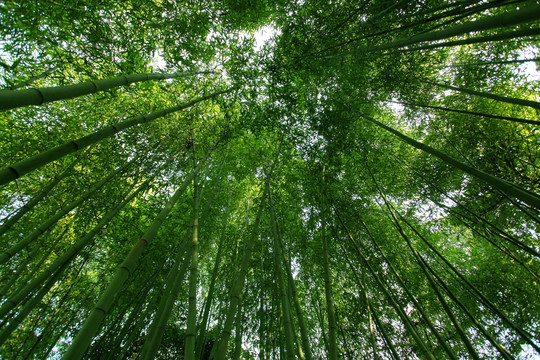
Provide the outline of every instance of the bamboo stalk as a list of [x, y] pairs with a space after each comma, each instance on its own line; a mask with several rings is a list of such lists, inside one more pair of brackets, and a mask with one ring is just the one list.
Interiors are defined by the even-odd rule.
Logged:
[[119, 132], [131, 127], [152, 121], [170, 114], [190, 107], [200, 102], [231, 91], [232, 89], [220, 91], [208, 95], [202, 96], [185, 103], [143, 115], [128, 119], [114, 125], [110, 125], [101, 130], [95, 132], [91, 134], [45, 151], [0, 170], [0, 185], [8, 183], [15, 180], [24, 175], [64, 156], [87, 147], [100, 141], [113, 136]]
[[7, 110], [30, 105], [40, 105], [45, 103], [74, 98], [89, 94], [95, 93], [122, 86], [127, 86], [133, 83], [149, 81], [149, 80], [170, 79], [213, 72], [187, 72], [185, 73], [174, 73], [170, 74], [162, 73], [145, 73], [119, 76], [113, 78], [91, 81], [73, 85], [28, 89], [22, 90], [0, 91], [0, 111]]
[[130, 276], [135, 266], [142, 255], [145, 248], [153, 239], [156, 235], [161, 225], [172, 209], [176, 202], [193, 179], [202, 166], [204, 162], [200, 162], [196, 169], [189, 175], [164, 207], [138, 242], [132, 249], [123, 262], [117, 269], [107, 288], [94, 308], [90, 313], [71, 344], [64, 355], [62, 359], [67, 360], [81, 359], [86, 351], [96, 333], [99, 329], [103, 320], [112, 308], [115, 301], [123, 286]]

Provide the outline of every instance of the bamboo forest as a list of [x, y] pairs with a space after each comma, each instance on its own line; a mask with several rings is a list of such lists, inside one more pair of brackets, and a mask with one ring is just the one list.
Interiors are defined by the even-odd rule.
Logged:
[[190, 359], [236, 360], [393, 359], [540, 359], [540, 2], [528, 0], [4, 0], [0, 4], [0, 360], [49, 359]]

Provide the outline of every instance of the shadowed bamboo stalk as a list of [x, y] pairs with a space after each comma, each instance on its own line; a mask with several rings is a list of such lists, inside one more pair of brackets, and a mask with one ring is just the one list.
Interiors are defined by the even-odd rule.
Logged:
[[[379, 193], [383, 199], [392, 219], [392, 222], [413, 253], [414, 256], [428, 280], [431, 286], [438, 298], [445, 311], [454, 325], [454, 327], [462, 339], [470, 355], [476, 359], [480, 358], [476, 351], [473, 347], [468, 337], [455, 317], [452, 310], [449, 306], [438, 288], [434, 278], [435, 277], [441, 287], [456, 304], [463, 309], [463, 310], [475, 324], [482, 333], [497, 349], [505, 359], [512, 360], [513, 358], [509, 352], [494, 338], [484, 328], [470, 313], [466, 308], [455, 296], [439, 276], [429, 265], [421, 255], [416, 251], [407, 235], [404, 232], [396, 216], [392, 205], [387, 200], [368, 167], [368, 169]], [[419, 233], [415, 231], [418, 235]]]
[[91, 81], [73, 85], [28, 89], [22, 90], [0, 91], [0, 110], [6, 110], [31, 105], [39, 105], [50, 102], [61, 100], [74, 98], [89, 94], [95, 93], [122, 86], [127, 86], [133, 83], [142, 82], [151, 80], [170, 79], [208, 73], [213, 73], [208, 71], [204, 72], [196, 72], [174, 73], [170, 74], [162, 73], [145, 73], [119, 76], [113, 78]]
[[490, 16], [485, 18], [449, 27], [442, 30], [418, 34], [391, 42], [387, 44], [355, 50], [328, 57], [333, 58], [356, 54], [368, 53], [385, 50], [400, 48], [429, 41], [432, 42], [470, 33], [487, 30], [524, 24], [540, 20], [540, 5], [532, 5], [532, 6], [502, 14]]
[[484, 336], [499, 352], [505, 359], [510, 360], [515, 360], [515, 359], [502, 344], [489, 333], [479, 322], [474, 315], [472, 315], [468, 309], [464, 305], [461, 301], [459, 301], [442, 280], [440, 277], [421, 256], [420, 259], [424, 266], [433, 276], [437, 280], [438, 284], [446, 293], [455, 304], [459, 306], [480, 331]]
[[132, 160], [111, 173], [100, 181], [94, 184], [89, 190], [67, 205], [63, 207], [52, 216], [42, 223], [31, 233], [23, 239], [0, 254], [0, 264], [3, 264], [29, 244], [36, 240], [39, 236], [52, 227], [63, 217], [92, 196], [104, 185], [115, 176], [133, 164], [133, 160]]
[[101, 130], [95, 132], [91, 134], [45, 151], [41, 153], [0, 170], [0, 185], [8, 183], [17, 179], [22, 176], [47, 164], [69, 154], [85, 148], [100, 141], [113, 136], [117, 133], [134, 126], [152, 121], [170, 114], [190, 107], [200, 102], [234, 90], [232, 89], [227, 89], [229, 90], [220, 91], [207, 95], [199, 97], [191, 101], [175, 106], [153, 112], [149, 114], [138, 116], [113, 125], [110, 125]]
[[[3, 299], [11, 287], [19, 278], [24, 272], [27, 268], [28, 264], [35, 259], [38, 255], [41, 248], [41, 243], [36, 243], [32, 249], [28, 254], [25, 259], [25, 260], [20, 262], [15, 269], [11, 274], [5, 277], [9, 279], [5, 284], [0, 290], [0, 299]], [[44, 243], [50, 235], [51, 230], [48, 230], [43, 239]], [[41, 265], [41, 262], [38, 263], [32, 270], [37, 271]], [[48, 257], [49, 253], [46, 253], [47, 258]]]
[[45, 71], [38, 75], [34, 76], [29, 79], [13, 85], [8, 87], [8, 88], [0, 90], [0, 92], [16, 90], [27, 86], [36, 81], [44, 78], [56, 71], [64, 64], [60, 64], [60, 65], [51, 68]]
[[256, 240], [264, 206], [266, 195], [266, 191], [262, 194], [258, 210], [249, 239], [245, 243], [240, 265], [239, 270], [235, 277], [231, 288], [229, 304], [227, 308], [225, 320], [219, 341], [214, 344], [214, 360], [225, 360], [227, 353], [228, 341], [231, 333], [234, 320], [243, 290], [253, 247]]
[[[34, 355], [38, 348], [38, 347], [44, 339], [49, 342], [48, 349], [43, 357], [45, 359], [47, 359], [49, 354], [60, 338], [62, 338], [67, 330], [72, 324], [78, 314], [76, 311], [73, 311], [71, 316], [66, 321], [62, 322], [62, 319], [58, 317], [55, 317], [50, 320], [40, 333], [35, 342], [28, 352], [26, 354], [24, 358], [20, 357], [23, 360], [35, 359]], [[90, 290], [82, 300], [81, 303], [85, 303], [90, 297], [93, 294]], [[57, 336], [51, 339], [47, 336], [50, 328], [53, 328], [51, 336], [55, 334]], [[53, 324], [53, 320], [57, 322]], [[59, 327], [60, 331], [57, 331]]]
[[[304, 315], [299, 301], [294, 278], [292, 274], [290, 260], [286, 257], [283, 251], [283, 261], [286, 271], [291, 294], [297, 317], [299, 326], [303, 350], [305, 353], [305, 360], [311, 360], [313, 359], [310, 341], [307, 334], [307, 329], [305, 323]], [[283, 250], [283, 245], [281, 241], [280, 246]]]
[[236, 320], [235, 339], [235, 347], [233, 355], [231, 359], [234, 360], [240, 360], [240, 357], [242, 349], [242, 338], [243, 318], [242, 305], [242, 301], [240, 301], [237, 312]]
[[429, 146], [419, 142], [378, 121], [354, 109], [352, 109], [365, 119], [395, 135], [402, 141], [418, 149], [435, 156], [449, 164], [487, 183], [504, 192], [517, 198], [530, 205], [540, 209], [540, 198], [538, 195], [519, 186], [486, 173], [463, 163]]
[[117, 297], [134, 269], [144, 250], [157, 234], [159, 228], [170, 212], [179, 198], [201, 168], [205, 161], [201, 161], [194, 171], [189, 175], [160, 212], [145, 233], [133, 248], [122, 263], [117, 269], [110, 282], [97, 304], [87, 317], [84, 323], [64, 355], [62, 359], [67, 360], [81, 359], [84, 355], [93, 338], [101, 326], [103, 320], [112, 308]]
[[454, 47], [463, 45], [487, 43], [513, 39], [517, 39], [525, 37], [534, 37], [540, 35], [540, 28], [525, 28], [512, 31], [503, 32], [493, 35], [480, 36], [464, 39], [424, 45], [412, 47], [386, 53], [379, 55], [371, 56], [368, 58], [377, 58], [377, 57], [414, 52], [421, 50], [428, 50], [449, 47]]
[[222, 256], [224, 240], [226, 236], [226, 232], [229, 215], [232, 193], [231, 191], [229, 198], [224, 218], [219, 242], [214, 265], [206, 298], [201, 322], [199, 326], [200, 332], [196, 344], [196, 357], [201, 359], [204, 345], [206, 338], [207, 325], [211, 306], [214, 298], [215, 285]]
[[[147, 320], [144, 315], [137, 317], [132, 329], [130, 329], [130, 333], [123, 346], [119, 355], [115, 358], [118, 360], [123, 360], [126, 358], [126, 354], [130, 347], [134, 342], [142, 329], [144, 329], [147, 325]], [[154, 296], [148, 305], [142, 313], [149, 313], [153, 312], [155, 305], [156, 300]], [[114, 359], [114, 356], [111, 355], [107, 360], [111, 360]]]
[[[387, 333], [385, 328], [380, 319], [375, 308], [371, 307], [371, 313], [373, 316], [373, 318], [377, 327], [389, 349], [393, 359], [396, 360], [400, 360], [401, 358], [398, 354], [396, 349], [390, 338], [390, 337]], [[366, 291], [365, 289], [362, 290]]]
[[66, 264], [71, 263], [77, 254], [92, 241], [95, 235], [117, 214], [132, 200], [142, 191], [147, 187], [149, 182], [147, 181], [123, 201], [112, 209], [102, 217], [98, 224], [68, 250], [64, 254], [60, 256], [44, 270], [37, 275], [21, 289], [7, 299], [0, 308], [0, 317], [6, 316], [5, 314], [16, 306], [22, 301], [32, 292], [36, 290], [52, 275]]
[[[259, 337], [258, 341], [259, 351], [259, 360], [265, 360], [265, 349], [264, 342], [266, 338], [265, 333], [266, 327], [266, 323], [265, 298], [266, 300], [265, 286], [260, 286], [259, 299], [258, 315], [259, 325]], [[260, 262], [260, 278], [259, 280], [261, 285], [265, 283], [265, 278], [264, 253], [264, 249], [261, 245]]]
[[[214, 344], [212, 351], [214, 354], [213, 360], [224, 360], [227, 355], [228, 340], [231, 334], [235, 316], [244, 288], [245, 279], [247, 274], [253, 248], [258, 235], [258, 231], [267, 195], [266, 187], [265, 185], [260, 201], [256, 217], [249, 238], [245, 241], [239, 269], [234, 279], [231, 287], [229, 304], [227, 308], [224, 322], [219, 341]], [[266, 176], [266, 183], [271, 181], [271, 177], [278, 161], [283, 143], [283, 138], [276, 152], [275, 158]]]
[[455, 275], [469, 287], [478, 299], [504, 321], [507, 325], [515, 331], [540, 354], [540, 347], [530, 338], [532, 337], [522, 329], [517, 326], [500, 310], [488, 299], [472, 284], [458, 271], [456, 267], [451, 264], [425, 237], [390, 204], [392, 208], [398, 215], [402, 221], [406, 223], [409, 227], [452, 271]]
[[[365, 34], [334, 45], [317, 52], [316, 54], [321, 53], [346, 45], [362, 40], [382, 35], [386, 35], [402, 31], [415, 26], [433, 23], [437, 20], [442, 19], [449, 18], [453, 20], [452, 16], [456, 15], [460, 15], [461, 17], [466, 16], [485, 10], [486, 6], [490, 8], [490, 4], [481, 5], [473, 8], [465, 8], [469, 5], [479, 1], [477, 0], [458, 1], [453, 4], [455, 9], [431, 16], [430, 18], [419, 20], [393, 29], [381, 31], [375, 33]], [[418, 12], [413, 15], [418, 16], [422, 14], [432, 14], [440, 10], [445, 10], [442, 7], [438, 9], [433, 9], [428, 11]]]
[[[111, 360], [115, 358], [120, 360], [125, 358], [125, 354], [142, 328], [146, 328], [150, 315], [154, 313], [154, 309], [157, 309], [159, 297], [153, 295], [149, 301], [147, 301], [147, 296], [141, 296], [136, 306], [131, 311], [128, 320], [122, 324], [123, 317], [120, 317], [118, 322], [122, 329], [122, 330], [119, 336], [115, 337], [115, 342], [112, 346], [113, 351], [109, 352], [108, 358], [102, 360]], [[161, 263], [152, 274], [148, 277], [146, 285], [142, 294], [147, 294], [152, 288], [156, 288], [155, 292], [160, 285], [156, 285], [156, 276], [166, 267], [167, 263], [166, 261], [162, 261]], [[176, 253], [182, 253], [186, 250], [181, 247], [185, 244], [180, 244], [179, 246], [175, 246]], [[118, 348], [122, 343], [123, 345], [119, 355], [117, 355], [114, 350]], [[124, 342], [124, 338], [129, 334], [128, 338]], [[138, 310], [144, 306], [144, 310], [140, 311]]]
[[324, 196], [324, 169], [323, 171], [322, 180], [323, 192], [320, 211], [321, 215], [321, 238], [323, 250], [323, 267], [324, 273], [325, 295], [327, 308], [328, 332], [328, 358], [331, 360], [338, 360], [338, 355], [336, 334], [337, 326], [336, 321], [334, 300], [332, 294], [332, 289], [330, 277], [329, 260], [328, 252], [329, 252], [328, 244], [326, 236], [326, 200]]
[[[148, 330], [146, 339], [139, 357], [143, 360], [151, 360], [155, 358], [165, 331], [168, 320], [173, 308], [181, 286], [184, 282], [184, 278], [189, 264], [190, 251], [187, 251], [188, 244], [187, 239], [181, 244], [177, 253], [174, 265], [167, 277], [164, 292], [162, 295], [156, 312]], [[154, 297], [157, 301], [158, 294]]]
[[14, 214], [10, 217], [4, 220], [3, 224], [0, 228], [0, 236], [5, 233], [27, 213], [35, 207], [43, 198], [47, 196], [52, 189], [63, 179], [69, 175], [71, 171], [75, 166], [82, 158], [82, 154], [78, 157], [59, 175], [54, 177], [40, 192], [35, 195], [24, 205]]
[[540, 109], [540, 102], [523, 99], [516, 98], [503, 96], [469, 89], [460, 87], [457, 87], [445, 84], [432, 82], [427, 82], [430, 84], [447, 89], [478, 96], [491, 99], [502, 102], [529, 107], [536, 109]]
[[[139, 290], [132, 299], [139, 299], [135, 302], [126, 302], [123, 308], [116, 315], [116, 319], [105, 329], [103, 329], [100, 339], [92, 344], [92, 349], [105, 349], [106, 354], [101, 353], [100, 360], [112, 359], [116, 356], [121, 344], [124, 343], [125, 337], [133, 331], [139, 319], [146, 319], [141, 314], [153, 313], [151, 310], [155, 302], [154, 296], [149, 302], [147, 294], [151, 292], [153, 288], [159, 286], [156, 279], [166, 265], [166, 261], [161, 261], [154, 269], [153, 273], [146, 277], [145, 283], [141, 285]], [[106, 336], [113, 337], [107, 344], [106, 340]], [[145, 310], [141, 310], [146, 306]], [[120, 333], [117, 329], [121, 329]]]
[[[495, 35], [478, 36], [470, 38], [431, 44], [416, 46], [406, 47], [402, 49], [377, 54], [373, 54], [359, 58], [357, 60], [366, 60], [375, 59], [388, 56], [410, 53], [411, 52], [417, 52], [421, 50], [428, 50], [474, 44], [479, 44], [513, 39], [517, 39], [525, 37], [534, 37], [540, 35], [540, 28], [524, 28], [526, 29], [521, 29], [499, 33]], [[327, 59], [337, 58], [358, 53], [363, 55], [364, 51], [358, 50], [343, 54], [339, 54], [332, 56], [326, 56]]]
[[477, 62], [471, 63], [459, 63], [450, 65], [447, 67], [456, 67], [477, 66], [485, 65], [504, 64], [521, 63], [532, 62], [536, 62], [540, 61], [540, 57], [535, 57], [537, 58], [523, 59], [506, 60], [494, 61]]
[[420, 254], [414, 249], [408, 236], [406, 235], [393, 210], [372, 173], [367, 161], [366, 163], [366, 167], [372, 179], [390, 214], [392, 223], [400, 235], [405, 241], [412, 252], [414, 257], [425, 275], [431, 287], [435, 293], [441, 305], [454, 326], [454, 328], [461, 338], [471, 358], [477, 360], [481, 360], [476, 350], [473, 346], [461, 325], [457, 320], [452, 310], [445, 299], [440, 292], [431, 275], [425, 268], [423, 265]]
[[343, 253], [343, 255], [348, 264], [352, 274], [356, 281], [360, 286], [364, 294], [368, 316], [368, 322], [369, 336], [371, 341], [371, 345], [373, 353], [373, 359], [377, 360], [380, 358], [378, 354], [376, 335], [374, 330], [372, 313], [371, 306], [372, 308], [370, 297], [366, 288], [363, 282], [356, 273], [357, 272], [351, 261], [348, 256], [346, 251], [342, 243], [338, 243]]
[[[8, 325], [4, 327], [0, 333], [0, 345], [4, 344], [11, 334], [30, 313], [40, 302], [43, 298], [51, 289], [58, 280], [64, 273], [65, 269], [70, 265], [66, 262], [52, 277], [45, 285], [42, 289], [40, 289], [34, 297], [27, 302], [20, 312], [16, 317], [11, 318]], [[81, 271], [87, 262], [86, 258], [80, 265], [74, 279], [78, 277]], [[69, 294], [73, 288], [75, 283], [73, 283], [68, 291]]]
[[458, 113], [477, 116], [488, 118], [504, 120], [521, 123], [531, 124], [536, 125], [540, 125], [540, 121], [504, 116], [488, 114], [483, 113], [464, 110], [455, 109], [444, 107], [421, 104], [414, 102], [406, 102], [386, 101], [389, 102], [410, 106], [415, 106], [419, 107], [432, 109]]
[[[429, 318], [421, 305], [413, 295], [404, 281], [388, 258], [383, 250], [380, 246], [362, 218], [358, 216], [358, 219], [360, 223], [365, 230], [368, 236], [375, 248], [381, 255], [384, 261], [388, 266], [391, 272], [395, 277], [401, 287], [411, 300], [416, 308], [422, 316], [424, 320], [439, 342], [447, 354], [449, 358], [457, 360], [457, 357], [442, 337], [430, 318]], [[335, 213], [339, 216], [337, 209], [333, 204]], [[344, 249], [343, 249], [345, 257], [347, 258], [347, 256]], [[373, 309], [369, 309], [371, 314]]]
[[[457, 216], [457, 219], [472, 231], [490, 243], [506, 255], [512, 258], [515, 262], [519, 264], [534, 277], [540, 281], [539, 275], [532, 270], [529, 266], [519, 259], [507, 248], [503, 244], [498, 244], [488, 236], [477, 229], [472, 225], [476, 224], [483, 229], [505, 241], [509, 241], [510, 243], [534, 256], [540, 257], [540, 255], [532, 248], [522, 243], [516, 238], [510, 234], [499, 228], [494, 224], [473, 211], [463, 204], [447, 194], [441, 189], [430, 181], [421, 173], [409, 167], [407, 168], [413, 171], [415, 175], [424, 180], [428, 185], [436, 190], [442, 195], [457, 205], [459, 209], [463, 209], [467, 213], [471, 214], [472, 218], [463, 213], [457, 211], [455, 207], [448, 206], [428, 196], [428, 199], [440, 207]], [[402, 160], [396, 157], [393, 157], [398, 161], [405, 166]]]
[[374, 15], [366, 20], [362, 22], [345, 33], [341, 36], [346, 36], [351, 33], [355, 32], [371, 23], [373, 25], [373, 21], [377, 19], [382, 17], [391, 11], [408, 2], [408, 0], [400, 0], [402, 1], [398, 1], [391, 5], [387, 7], [378, 13]]
[[185, 338], [185, 352], [184, 359], [189, 360], [195, 360], [195, 341], [197, 333], [196, 329], [197, 325], [197, 297], [198, 267], [198, 206], [198, 194], [197, 177], [193, 179], [194, 188], [192, 237], [190, 253], [191, 253], [191, 264], [190, 269], [188, 309], [187, 326]]
[[290, 314], [290, 306], [285, 284], [281, 260], [282, 255], [280, 246], [279, 245], [280, 239], [278, 235], [276, 215], [272, 197], [270, 182], [267, 182], [266, 189], [268, 195], [270, 215], [270, 227], [273, 239], [274, 267], [274, 271], [276, 278], [282, 310], [283, 325], [285, 334], [285, 340], [286, 358], [290, 359], [294, 359], [295, 357], [293, 333]]
[[411, 334], [417, 344], [426, 357], [431, 360], [436, 360], [432, 352], [419, 335], [414, 326], [410, 318], [403, 310], [393, 295], [389, 291], [380, 277], [371, 265], [343, 221], [336, 211], [336, 217], [343, 228], [355, 250], [360, 260], [366, 267], [376, 281], [380, 289], [388, 300], [400, 318], [407, 331]]

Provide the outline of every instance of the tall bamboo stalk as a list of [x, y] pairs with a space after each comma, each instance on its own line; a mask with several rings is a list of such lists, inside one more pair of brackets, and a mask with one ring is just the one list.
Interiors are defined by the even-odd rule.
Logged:
[[152, 223], [146, 232], [132, 249], [123, 262], [117, 269], [107, 288], [94, 308], [90, 313], [71, 344], [62, 358], [64, 360], [73, 360], [82, 358], [93, 338], [99, 329], [103, 320], [112, 308], [113, 305], [124, 284], [128, 279], [146, 247], [153, 239], [156, 235], [161, 225], [168, 215], [179, 198], [204, 164], [202, 160], [195, 169], [185, 180], [161, 211]]
[[142, 191], [146, 189], [148, 185], [148, 180], [129, 196], [103, 216], [99, 223], [76, 243], [67, 251], [56, 259], [44, 270], [34, 275], [32, 280], [5, 301], [0, 308], [0, 317], [4, 316], [28, 296], [32, 292], [36, 290], [51, 276], [66, 264], [69, 264], [82, 249], [91, 243], [96, 234], [117, 214]]
[[5, 220], [0, 228], [0, 236], [5, 233], [27, 213], [35, 207], [43, 198], [47, 196], [52, 189], [63, 179], [69, 175], [71, 171], [75, 166], [82, 158], [82, 154], [73, 161], [71, 163], [61, 174], [56, 176], [43, 188], [35, 195], [14, 214]]
[[89, 94], [95, 93], [122, 86], [127, 86], [133, 83], [142, 82], [151, 80], [170, 79], [212, 72], [187, 72], [183, 73], [174, 73], [170, 74], [162, 73], [145, 73], [119, 76], [112, 78], [100, 80], [90, 81], [74, 85], [27, 89], [23, 90], [0, 91], [0, 111], [31, 105], [39, 105], [50, 102], [61, 100], [74, 98]]
[[455, 109], [444, 107], [421, 104], [414, 102], [394, 102], [403, 105], [412, 106], [416, 106], [424, 108], [428, 108], [438, 110], [476, 116], [487, 118], [504, 120], [521, 123], [531, 124], [536, 125], [540, 125], [540, 121], [526, 119], [513, 117], [496, 115], [477, 112], [472, 111]]
[[[258, 231], [261, 220], [265, 202], [267, 195], [266, 186], [260, 198], [260, 201], [256, 217], [252, 228], [250, 236], [244, 244], [243, 252], [239, 269], [233, 281], [230, 294], [229, 304], [227, 308], [225, 320], [218, 343], [214, 345], [213, 349], [214, 353], [214, 360], [224, 360], [227, 355], [227, 351], [228, 343], [231, 332], [234, 319], [239, 302], [243, 292], [245, 280], [249, 265], [254, 244], [258, 236]], [[277, 164], [281, 151], [283, 140], [282, 140], [276, 152], [275, 158], [267, 173], [265, 182], [271, 181], [272, 174]]]
[[369, 173], [390, 214], [392, 223], [398, 232], [405, 241], [412, 252], [414, 257], [420, 266], [439, 301], [458, 334], [472, 359], [479, 360], [480, 358], [478, 353], [473, 346], [464, 330], [453, 313], [446, 300], [442, 295], [436, 285], [430, 273], [425, 269], [423, 261], [420, 260], [420, 255], [413, 247], [409, 238], [405, 233], [398, 220], [393, 210], [372, 173], [366, 161], [366, 167]]
[[429, 347], [427, 346], [414, 327], [410, 318], [399, 305], [394, 296], [384, 284], [384, 282], [373, 268], [360, 248], [338, 213], [336, 213], [336, 217], [343, 228], [355, 250], [360, 260], [366, 267], [376, 281], [380, 289], [389, 301], [401, 320], [409, 334], [412, 336], [424, 355], [431, 360], [435, 360], [434, 356]]
[[282, 266], [282, 257], [281, 248], [278, 244], [281, 242], [277, 228], [277, 223], [270, 182], [267, 182], [267, 192], [269, 201], [270, 223], [270, 227], [273, 239], [274, 267], [274, 271], [276, 278], [282, 310], [284, 332], [285, 334], [285, 341], [286, 357], [289, 359], [295, 359], [295, 353], [294, 338], [290, 314], [290, 306], [285, 283]]
[[432, 42], [470, 33], [512, 26], [534, 22], [540, 20], [540, 5], [533, 5], [528, 7], [498, 15], [494, 15], [481, 19], [449, 27], [442, 30], [418, 34], [405, 38], [393, 41], [383, 45], [369, 47], [362, 49], [354, 50], [336, 55], [331, 57], [338, 57], [355, 54], [369, 53], [379, 51], [400, 48], [430, 41]]
[[[162, 337], [165, 331], [167, 323], [179, 291], [181, 286], [184, 282], [184, 278], [189, 264], [189, 251], [187, 251], [188, 242], [184, 240], [178, 251], [174, 264], [167, 277], [164, 291], [159, 302], [156, 312], [148, 330], [146, 339], [143, 346], [140, 356], [141, 360], [149, 360], [154, 359], [161, 343]], [[158, 298], [159, 294], [155, 294], [154, 298]]]
[[115, 176], [126, 169], [133, 164], [133, 160], [121, 166], [100, 181], [93, 184], [90, 189], [62, 208], [42, 223], [31, 233], [14, 245], [0, 254], [0, 264], [3, 264], [25, 247], [34, 241], [52, 227], [63, 217], [92, 196], [103, 186]]
[[196, 329], [197, 321], [197, 297], [198, 257], [198, 196], [197, 177], [195, 177], [193, 181], [194, 181], [193, 219], [191, 249], [190, 248], [191, 258], [189, 289], [188, 311], [187, 326], [185, 338], [185, 353], [184, 358], [187, 360], [195, 360], [195, 341], [197, 333]]
[[361, 113], [356, 111], [358, 113], [365, 119], [393, 134], [399, 138], [402, 141], [418, 149], [435, 156], [449, 164], [487, 183], [504, 192], [517, 198], [530, 205], [540, 209], [540, 197], [536, 194], [508, 181], [500, 179], [463, 163], [427, 145], [421, 143], [370, 117]]
[[224, 360], [227, 355], [228, 340], [231, 334], [233, 323], [243, 290], [245, 279], [247, 273], [253, 247], [256, 240], [264, 206], [266, 195], [266, 190], [261, 197], [258, 210], [249, 239], [245, 242], [239, 270], [235, 277], [231, 288], [229, 304], [226, 313], [226, 317], [220, 337], [219, 342], [214, 345], [215, 351], [214, 360]]
[[429, 82], [429, 83], [443, 88], [481, 97], [492, 99], [497, 101], [502, 102], [529, 107], [536, 109], [540, 109], [540, 102], [529, 100], [503, 96], [485, 92], [478, 91], [461, 87], [458, 87], [440, 83]]
[[113, 136], [117, 133], [134, 126], [152, 121], [170, 114], [190, 107], [200, 102], [234, 90], [232, 89], [227, 89], [229, 90], [220, 91], [207, 95], [199, 97], [191, 101], [144, 115], [138, 116], [104, 128], [91, 134], [45, 151], [0, 170], [0, 185], [8, 183], [15, 180], [24, 175], [62, 157], [74, 152], [85, 148], [100, 141]]
[[[290, 260], [286, 257], [283, 251], [283, 261], [286, 271], [291, 294], [291, 298], [293, 302], [297, 316], [300, 333], [302, 344], [302, 346], [306, 360], [312, 360], [313, 358], [310, 341], [307, 332], [307, 328], [305, 322], [304, 316], [298, 297], [295, 281], [293, 277], [291, 267]], [[283, 250], [283, 245], [281, 241], [279, 245]]]
[[221, 261], [224, 241], [226, 236], [227, 222], [228, 222], [232, 192], [231, 192], [223, 221], [222, 228], [214, 265], [207, 294], [202, 317], [201, 318], [201, 322], [199, 326], [200, 330], [196, 345], [196, 357], [201, 359], [205, 341], [206, 337], [207, 326], [210, 310], [214, 297], [215, 286], [219, 268]]
[[[329, 345], [328, 350], [328, 358], [331, 360], [338, 360], [337, 340], [336, 333], [337, 327], [336, 323], [334, 303], [331, 286], [329, 262], [329, 249], [326, 234], [326, 219], [327, 205], [324, 196], [324, 189], [323, 192], [320, 211], [321, 215], [321, 238], [323, 249], [323, 268], [324, 272], [325, 294], [327, 310], [328, 330]], [[324, 187], [324, 171], [322, 183]]]

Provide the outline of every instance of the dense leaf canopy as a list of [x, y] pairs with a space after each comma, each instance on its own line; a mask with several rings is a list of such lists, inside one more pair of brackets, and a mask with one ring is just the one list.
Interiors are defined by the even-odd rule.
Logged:
[[531, 359], [540, 357], [540, 79], [538, 75], [540, 6], [529, 0], [402, 0], [220, 1], [124, 0], [82, 1], [38, 0], [0, 2], [0, 325], [0, 359], [324, 359]]

